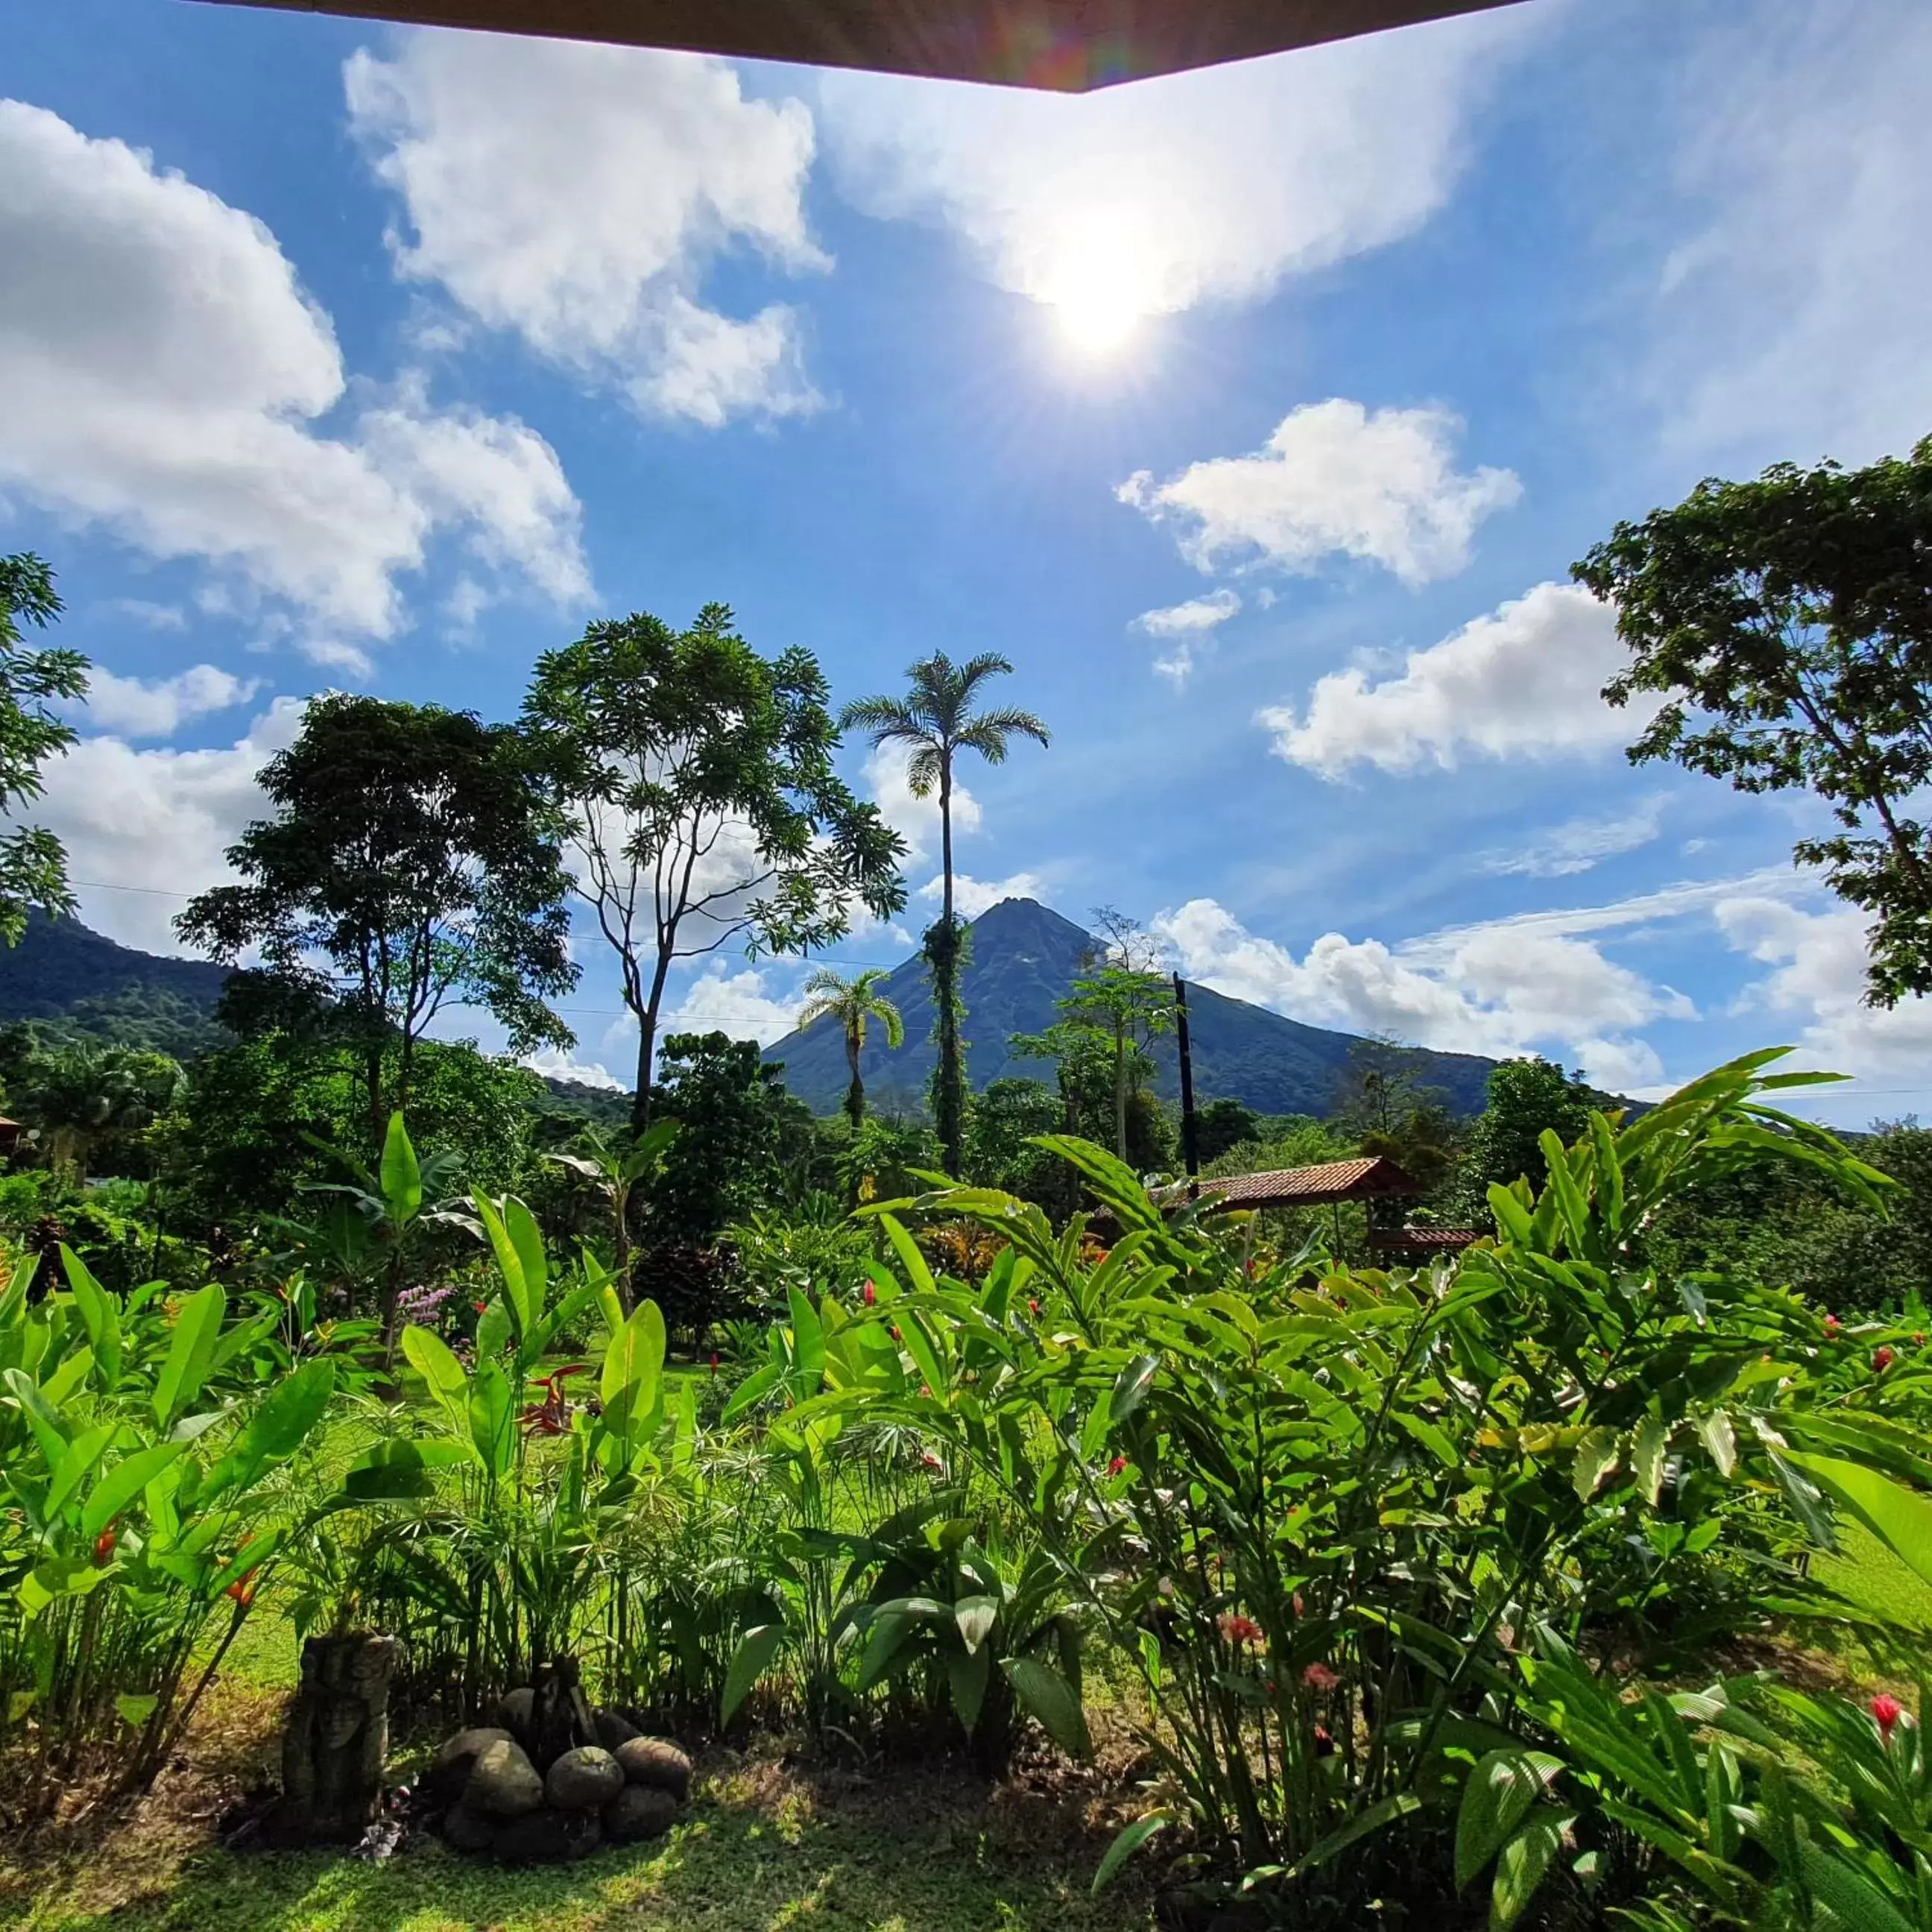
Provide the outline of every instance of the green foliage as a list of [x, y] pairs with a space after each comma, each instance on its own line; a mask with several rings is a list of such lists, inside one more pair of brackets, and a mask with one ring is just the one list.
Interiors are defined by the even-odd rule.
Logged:
[[838, 741], [817, 658], [800, 646], [766, 659], [736, 632], [729, 607], [712, 603], [682, 633], [646, 614], [592, 625], [578, 642], [539, 658], [524, 704], [524, 722], [539, 741], [552, 785], [570, 816], [582, 885], [620, 967], [623, 1000], [640, 1025], [633, 1125], [648, 1125], [659, 1017], [668, 974], [675, 961], [741, 939], [752, 954], [825, 946], [844, 934], [857, 906], [886, 919], [906, 902], [897, 864], [904, 842], [837, 777], [832, 760]]
[[832, 968], [820, 968], [807, 980], [798, 1025], [802, 1031], [822, 1018], [833, 1021], [844, 1035], [850, 1076], [845, 1110], [855, 1129], [862, 1124], [866, 1108], [860, 1064], [870, 1022], [878, 1020], [889, 1048], [896, 1051], [904, 1043], [903, 1019], [898, 1008], [879, 988], [887, 976], [884, 968], [868, 968], [848, 980]]
[[1037, 1145], [1038, 1138], [1066, 1126], [1064, 1102], [1054, 1088], [1036, 1079], [1006, 1078], [993, 1081], [973, 1101], [968, 1114], [965, 1177], [974, 1185], [993, 1187], [1030, 1200], [1051, 1210], [1064, 1211], [1068, 1192], [1066, 1166]]
[[128, 1048], [74, 1045], [30, 1055], [10, 1083], [9, 1102], [40, 1136], [50, 1162], [79, 1182], [98, 1158], [110, 1156], [118, 1144], [152, 1126], [175, 1106], [184, 1085], [181, 1066], [164, 1054]]
[[[87, 688], [88, 662], [79, 652], [57, 647], [27, 648], [21, 625], [44, 629], [62, 611], [52, 573], [44, 560], [30, 553], [0, 556], [0, 814], [9, 818], [42, 795], [42, 766], [76, 742], [76, 732], [55, 715], [49, 701], [82, 698]], [[0, 836], [0, 938], [16, 946], [25, 932], [30, 908], [58, 914], [74, 910], [64, 849], [56, 836], [44, 828], [16, 824]]]
[[1485, 1109], [1472, 1130], [1457, 1177], [1460, 1210], [1479, 1223], [1485, 1219], [1489, 1188], [1494, 1184], [1508, 1186], [1521, 1178], [1540, 1190], [1546, 1174], [1540, 1137], [1550, 1130], [1567, 1146], [1586, 1132], [1591, 1113], [1616, 1103], [1588, 1086], [1582, 1077], [1538, 1056], [1504, 1061], [1489, 1075]]
[[441, 708], [336, 694], [310, 704], [295, 744], [270, 759], [259, 780], [278, 813], [248, 827], [227, 857], [246, 883], [214, 888], [193, 901], [176, 922], [183, 938], [225, 962], [256, 948], [263, 970], [238, 975], [224, 999], [221, 1018], [247, 1034], [299, 1027], [350, 1043], [362, 1078], [370, 1153], [394, 1109], [413, 1106], [412, 1074], [419, 1036], [446, 1004], [487, 1009], [506, 1029], [512, 1052], [571, 1044], [574, 1036], [544, 1003], [575, 983], [578, 970], [568, 959], [559, 820], [545, 801], [523, 734]]
[[1196, 1109], [1197, 1156], [1204, 1166], [1215, 1161], [1242, 1144], [1262, 1138], [1262, 1117], [1238, 1100], [1220, 1098], [1208, 1100]]
[[1779, 463], [1750, 484], [1706, 479], [1681, 504], [1618, 527], [1574, 568], [1577, 579], [1616, 608], [1618, 631], [1632, 658], [1603, 694], [1616, 706], [1654, 693], [1664, 702], [1629, 751], [1632, 762], [1668, 759], [1750, 793], [1805, 789], [1826, 801], [1842, 830], [1828, 838], [1800, 839], [1793, 852], [1799, 865], [1822, 866], [1839, 896], [1871, 914], [1868, 997], [1882, 1006], [1932, 990], [1932, 832], [1909, 814], [1915, 796], [1932, 778], [1932, 612], [1923, 561], [1932, 536], [1932, 437], [1903, 460], [1888, 458], [1849, 472], [1831, 461], [1808, 471]]

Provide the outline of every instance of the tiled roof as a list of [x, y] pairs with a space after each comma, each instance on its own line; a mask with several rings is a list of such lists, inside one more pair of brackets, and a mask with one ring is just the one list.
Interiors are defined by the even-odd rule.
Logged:
[[1460, 1250], [1486, 1238], [1484, 1232], [1474, 1228], [1406, 1226], [1400, 1228], [1372, 1228], [1368, 1231], [1369, 1244], [1372, 1247], [1406, 1250]]
[[[1388, 1196], [1415, 1198], [1423, 1192], [1395, 1162], [1384, 1156], [1366, 1156], [1295, 1169], [1270, 1171], [1201, 1181], [1200, 1196], [1221, 1208], [1249, 1209], [1280, 1206], [1301, 1207]], [[1165, 1204], [1186, 1198], [1186, 1184], [1161, 1190], [1157, 1197]]]

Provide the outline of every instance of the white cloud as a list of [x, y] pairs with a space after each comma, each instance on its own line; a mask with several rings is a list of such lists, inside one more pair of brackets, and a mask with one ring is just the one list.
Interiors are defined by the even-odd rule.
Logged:
[[439, 30], [406, 34], [392, 60], [358, 50], [344, 68], [350, 116], [381, 178], [404, 199], [413, 236], [391, 238], [400, 272], [441, 286], [485, 326], [515, 332], [545, 358], [626, 394], [640, 411], [716, 426], [734, 415], [792, 413], [818, 404], [800, 362], [796, 316], [782, 305], [738, 320], [701, 304], [704, 273], [717, 257], [742, 244], [791, 273], [827, 266], [808, 232], [802, 199], [814, 148], [812, 116], [802, 103], [746, 100], [731, 66], [696, 55]]
[[525, 1058], [521, 1063], [542, 1077], [574, 1082], [603, 1090], [626, 1092], [631, 1091], [628, 1082], [618, 1078], [600, 1062], [581, 1060], [561, 1048], [544, 1048]]
[[182, 631], [186, 628], [186, 614], [178, 607], [136, 598], [121, 598], [111, 600], [106, 608], [112, 613], [154, 630]]
[[265, 597], [293, 608], [322, 636], [386, 637], [404, 621], [398, 574], [419, 568], [434, 534], [460, 533], [483, 560], [520, 572], [552, 596], [582, 596], [589, 584], [578, 541], [578, 508], [550, 446], [520, 423], [466, 412], [434, 412], [410, 385], [338, 436], [316, 427], [343, 402], [347, 387], [334, 331], [262, 224], [118, 140], [89, 139], [50, 112], [0, 100], [0, 256], [12, 272], [0, 313], [0, 393], [8, 398], [0, 487], [10, 487], [68, 517], [101, 525], [152, 556], [202, 559], [238, 580], [222, 598], [245, 613]]
[[1700, 206], [1702, 225], [1670, 256], [1659, 290], [1661, 338], [1650, 377], [1678, 447], [1755, 464], [1774, 454], [1808, 462], [1828, 454], [1851, 462], [1904, 451], [1932, 419], [1932, 348], [1924, 322], [1932, 304], [1932, 14], [1918, 0], [1880, 0], [1850, 9], [1793, 0], [1767, 0], [1744, 17], [1718, 20], [1683, 82], [1678, 106], [1679, 184]]
[[768, 1045], [794, 1029], [800, 1004], [797, 995], [782, 996], [773, 991], [767, 970], [749, 967], [734, 970], [723, 962], [713, 960], [691, 981], [676, 1010], [664, 1016], [659, 1024], [659, 1039], [672, 1033], [723, 1031], [734, 1037]]
[[[864, 766], [864, 782], [885, 820], [908, 842], [904, 863], [914, 866], [938, 850], [941, 842], [940, 806], [936, 790], [924, 799], [914, 796], [907, 778], [908, 754], [902, 747], [888, 743], [872, 748]], [[980, 830], [983, 814], [979, 802], [956, 777], [950, 804], [954, 844]]]
[[1444, 203], [1460, 170], [1472, 108], [1496, 76], [1505, 44], [1524, 31], [1526, 22], [1492, 15], [1074, 95], [843, 73], [823, 76], [819, 86], [827, 142], [844, 192], [868, 213], [949, 226], [961, 235], [996, 284], [1078, 316], [1173, 313], [1203, 302], [1263, 298], [1288, 274], [1308, 272], [1408, 235]]
[[242, 680], [215, 666], [203, 662], [164, 680], [148, 680], [122, 676], [97, 667], [90, 670], [86, 704], [73, 707], [91, 724], [105, 732], [128, 738], [170, 737], [184, 722], [250, 701], [260, 687], [260, 680]]
[[1360, 1032], [1387, 1032], [1436, 1048], [1502, 1057], [1555, 1048], [1602, 1080], [1653, 1080], [1659, 1072], [1654, 1054], [1634, 1030], [1655, 1018], [1695, 1017], [1689, 1000], [1606, 958], [1595, 945], [1556, 932], [1526, 933], [1505, 923], [1468, 928], [1393, 948], [1379, 940], [1352, 941], [1337, 932], [1322, 935], [1300, 960], [1280, 944], [1251, 933], [1214, 900], [1199, 898], [1155, 918], [1151, 928], [1178, 953], [1184, 973], [1209, 986], [1310, 1023]]
[[1263, 449], [1246, 455], [1198, 460], [1162, 484], [1143, 470], [1118, 487], [1118, 497], [1155, 520], [1176, 523], [1183, 556], [1205, 572], [1229, 567], [1267, 566], [1306, 574], [1336, 554], [1381, 564], [1411, 586], [1456, 574], [1468, 565], [1474, 531], [1486, 517], [1516, 502], [1521, 484], [1512, 471], [1484, 466], [1466, 472], [1454, 468], [1460, 418], [1439, 407], [1384, 408], [1370, 413], [1359, 402], [1338, 398], [1296, 407], [1276, 426]]
[[[956, 872], [953, 880], [956, 914], [970, 921], [1006, 898], [1043, 899], [1046, 890], [1038, 874], [1022, 870], [999, 880], [981, 880]], [[919, 897], [939, 903], [944, 898], [944, 878], [938, 876], [919, 889]]]
[[269, 757], [292, 742], [300, 728], [304, 701], [279, 698], [230, 748], [207, 750], [135, 749], [120, 737], [87, 736], [47, 767], [46, 794], [34, 815], [63, 838], [83, 917], [89, 925], [126, 944], [166, 954], [183, 952], [170, 924], [188, 897], [233, 878], [224, 854], [246, 825], [268, 810], [256, 776]]
[[1360, 666], [1324, 675], [1314, 686], [1304, 712], [1287, 706], [1263, 710], [1257, 720], [1274, 734], [1274, 751], [1284, 758], [1334, 780], [1360, 762], [1395, 773], [1429, 764], [1452, 770], [1463, 752], [1494, 758], [1566, 757], [1604, 752], [1634, 740], [1654, 711], [1641, 700], [1618, 711], [1602, 700], [1600, 690], [1624, 661], [1611, 610], [1580, 587], [1545, 582], [1426, 649], [1410, 652], [1402, 674], [1376, 681]]
[[1171, 607], [1148, 610], [1134, 620], [1132, 627], [1150, 636], [1174, 640], [1170, 652], [1154, 660], [1154, 670], [1171, 680], [1178, 688], [1184, 685], [1194, 666], [1196, 647], [1209, 638], [1214, 629], [1241, 610], [1241, 600], [1234, 591], [1223, 586], [1208, 594]]
[[1604, 860], [1636, 849], [1655, 840], [1660, 834], [1665, 800], [1654, 795], [1629, 812], [1605, 818], [1574, 819], [1552, 828], [1528, 846], [1515, 851], [1491, 854], [1484, 861], [1482, 869], [1493, 874], [1548, 878], [1568, 876], [1590, 870]]
[[1718, 926], [1732, 949], [1776, 969], [1746, 991], [1738, 1007], [1797, 1018], [1806, 1064], [1898, 1086], [1912, 1080], [1932, 1082], [1932, 1003], [1915, 998], [1887, 1010], [1863, 1004], [1868, 958], [1865, 935], [1869, 918], [1856, 908], [1832, 903], [1825, 911], [1808, 910], [1781, 899], [1743, 893], [1720, 902], [1714, 909]]

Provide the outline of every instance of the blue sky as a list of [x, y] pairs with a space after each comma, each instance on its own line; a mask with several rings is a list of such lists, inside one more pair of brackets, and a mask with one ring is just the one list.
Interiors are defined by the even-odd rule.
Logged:
[[[596, 615], [729, 602], [760, 648], [809, 645], [842, 698], [894, 686], [915, 656], [998, 648], [1018, 667], [1006, 694], [1052, 724], [1054, 747], [969, 772], [958, 854], [969, 907], [1025, 890], [1075, 916], [1108, 902], [1148, 921], [1191, 975], [1310, 1022], [1488, 1053], [1545, 1051], [1629, 1091], [1654, 1091], [1749, 1045], [1786, 1040], [1857, 1078], [1832, 1111], [1848, 1120], [1932, 1106], [1932, 1016], [1861, 1008], [1859, 924], [1790, 868], [1808, 811], [1622, 760], [1630, 727], [1594, 695], [1618, 656], [1608, 616], [1567, 581], [1592, 542], [1709, 473], [1903, 451], [1932, 426], [1930, 13], [1918, 0], [1560, 0], [1080, 99], [443, 34], [170, 0], [0, 0], [0, 545], [47, 554], [70, 603], [64, 632], [104, 673], [44, 814], [68, 839], [88, 920], [130, 943], [168, 947], [167, 920], [260, 805], [252, 777], [316, 689], [346, 686], [512, 715], [533, 658]], [[800, 973], [727, 957], [680, 976], [682, 1018], [782, 1031]], [[934, 830], [893, 770], [853, 746], [846, 766], [916, 842], [902, 930], [860, 929], [837, 956], [893, 962], [929, 902]], [[576, 1064], [627, 1069], [614, 976], [586, 935]]]

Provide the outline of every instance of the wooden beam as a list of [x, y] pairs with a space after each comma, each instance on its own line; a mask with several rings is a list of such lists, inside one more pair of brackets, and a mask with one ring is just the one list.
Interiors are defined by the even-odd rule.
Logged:
[[1514, 0], [212, 0], [356, 17], [706, 52], [730, 56], [877, 70], [1078, 92], [1116, 82], [1260, 56], [1517, 2]]

